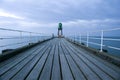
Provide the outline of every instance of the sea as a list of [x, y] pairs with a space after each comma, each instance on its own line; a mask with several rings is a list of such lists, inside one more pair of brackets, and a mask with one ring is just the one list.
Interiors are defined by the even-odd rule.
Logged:
[[[49, 38], [50, 37], [43, 36], [41, 37], [39, 36], [40, 37], [36, 36], [29, 37], [25, 36], [21, 38], [21, 37], [6, 38], [4, 39], [0, 38], [0, 55], [2, 52], [2, 50], [9, 49], [15, 49], [29, 44], [30, 43], [35, 43], [42, 40]], [[108, 36], [110, 37], [104, 37], [104, 39], [106, 38], [107, 39], [112, 39], [112, 40], [103, 40], [103, 45], [106, 45], [102, 47], [104, 48], [102, 49], [107, 50], [107, 54], [109, 54], [120, 58], [120, 37], [112, 37]], [[101, 40], [99, 39], [95, 39], [89, 38], [89, 41], [88, 46], [97, 50], [100, 50], [100, 45], [93, 44], [91, 43], [95, 43], [100, 44], [101, 42]], [[85, 45], [87, 45], [86, 39], [87, 41], [86, 37], [82, 37], [84, 38], [81, 38], [81, 42]], [[75, 37], [69, 37], [74, 40], [74, 39], [79, 42], [80, 42], [80, 38], [79, 37], [73, 38]], [[108, 46], [116, 47], [118, 49], [114, 49]], [[93, 37], [96, 38], [100, 38], [100, 36], [95, 36], [97, 37]]]
[[28, 43], [38, 43], [36, 42], [44, 40], [50, 37], [46, 36], [30, 36], [32, 37], [27, 36], [19, 37], [16, 36], [12, 37], [0, 38], [0, 54], [2, 54], [2, 51], [8, 49], [14, 49], [19, 48], [25, 46], [30, 44]]
[[[108, 51], [105, 53], [112, 55], [112, 56], [116, 56], [116, 57], [120, 58], [120, 37], [116, 36], [107, 36], [105, 37], [104, 35], [103, 42], [103, 50]], [[90, 38], [89, 36], [88, 43], [88, 47], [95, 48], [93, 49], [100, 50], [101, 46], [100, 47], [101, 41], [101, 37], [99, 36], [94, 36], [94, 39], [93, 36], [91, 36]], [[87, 46], [87, 38], [86, 37], [82, 37], [80, 40], [80, 37], [76, 37], [76, 38], [73, 37], [70, 39], [75, 40], [79, 42], [81, 41], [81, 43]], [[118, 49], [113, 49], [116, 48]]]

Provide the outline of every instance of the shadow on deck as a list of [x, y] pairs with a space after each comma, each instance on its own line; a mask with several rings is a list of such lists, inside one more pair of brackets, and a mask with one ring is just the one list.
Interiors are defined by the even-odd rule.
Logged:
[[0, 80], [120, 80], [120, 68], [92, 54], [91, 54], [83, 49], [74, 45], [63, 38], [56, 38], [51, 40], [40, 44], [30, 49], [23, 52], [0, 63]]

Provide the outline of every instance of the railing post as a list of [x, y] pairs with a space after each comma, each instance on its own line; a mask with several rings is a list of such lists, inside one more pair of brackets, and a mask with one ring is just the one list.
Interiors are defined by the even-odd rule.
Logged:
[[38, 39], [38, 41], [40, 41], [40, 37], [41, 36], [37, 35]]
[[103, 29], [101, 32], [101, 45], [100, 52], [104, 51], [103, 50]]
[[38, 38], [39, 36], [39, 41], [41, 41], [41, 34], [39, 34], [39, 35]]
[[21, 44], [22, 40], [22, 31], [20, 31], [20, 36], [19, 40], [20, 39], [19, 41]]
[[29, 33], [30, 35], [30, 42], [32, 42], [31, 37], [31, 32]]
[[80, 44], [81, 42], [81, 33], [80, 35]]
[[75, 34], [74, 36], [74, 44], [75, 42]]
[[71, 34], [70, 37], [71, 42], [73, 40]]
[[87, 31], [87, 48], [89, 45], [89, 33]]
[[20, 31], [20, 37], [22, 41], [22, 31]]

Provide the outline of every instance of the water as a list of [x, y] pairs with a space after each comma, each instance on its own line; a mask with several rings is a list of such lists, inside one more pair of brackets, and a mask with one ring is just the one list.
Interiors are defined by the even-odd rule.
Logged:
[[[2, 39], [4, 40], [0, 39], [0, 46], [5, 45], [4, 47], [0, 47], [0, 54], [2, 50], [7, 49], [14, 49], [30, 44], [28, 43], [33, 43], [37, 42], [46, 38], [49, 38], [44, 36], [42, 37], [35, 36], [31, 37], [32, 38], [25, 36], [27, 37], [22, 37], [22, 39], [18, 37], [19, 38], [13, 39]], [[103, 37], [106, 38], [119, 39], [119, 41], [111, 41], [105, 40], [103, 41], [103, 45], [107, 45], [102, 47], [104, 48], [103, 49], [107, 50], [108, 52], [107, 53], [112, 55], [115, 56], [119, 57], [120, 59], [120, 51], [115, 49], [109, 48], [108, 46], [111, 46], [120, 48], [120, 37]], [[100, 44], [101, 43], [100, 39], [93, 39], [89, 38], [89, 42], [92, 42]], [[100, 45], [96, 45], [89, 43], [89, 47], [94, 48], [98, 50], [100, 49]], [[85, 36], [84, 38], [81, 39], [83, 40], [82, 43], [84, 43], [86, 45], [87, 45], [86, 40], [87, 40]], [[76, 40], [79, 41], [80, 41], [79, 37], [77, 37]], [[101, 38], [99, 37], [93, 37], [96, 38]], [[19, 44], [14, 44], [14, 43], [18, 43]], [[73, 37], [72, 39], [74, 39]], [[12, 44], [14, 45], [11, 45]]]
[[39, 41], [43, 40], [50, 37], [45, 36], [31, 36], [33, 37], [23, 36], [25, 37], [20, 38], [22, 37], [16, 37], [8, 38], [7, 36], [7, 39], [0, 39], [0, 55], [2, 52], [2, 50], [9, 49], [15, 49], [29, 44], [30, 43], [35, 43]]
[[[119, 48], [120, 49], [120, 37], [104, 37], [104, 39], [106, 38], [109, 39], [117, 39], [117, 41], [111, 40], [107, 40], [103, 40], [103, 46], [104, 44], [103, 49], [108, 51], [107, 52], [107, 53], [112, 55], [113, 56], [119, 57], [120, 59], [120, 50], [114, 49], [110, 48], [110, 46]], [[99, 50], [100, 50], [100, 46], [101, 40], [99, 39], [92, 39], [92, 37], [89, 37], [89, 45], [88, 43], [89, 47]], [[87, 39], [88, 38], [84, 37], [82, 39], [81, 37], [82, 43], [85, 43], [83, 44], [87, 45], [87, 41], [86, 43]], [[80, 38], [78, 37], [74, 39], [76, 40], [79, 42], [80, 42]], [[100, 38], [98, 35], [97, 37], [93, 37], [96, 38]], [[92, 43], [91, 42], [97, 43], [97, 45]], [[71, 38], [73, 39], [75, 38]]]

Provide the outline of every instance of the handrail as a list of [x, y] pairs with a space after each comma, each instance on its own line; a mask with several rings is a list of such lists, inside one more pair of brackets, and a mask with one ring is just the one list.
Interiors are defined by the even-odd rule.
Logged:
[[13, 32], [16, 34], [9, 34], [7, 37], [6, 35], [0, 36], [0, 52], [1, 54], [1, 50], [8, 48], [6, 49], [10, 48], [14, 48], [11, 46], [16, 46], [21, 44], [23, 46], [29, 43], [33, 43], [47, 39], [51, 37], [53, 35], [49, 35], [44, 33], [33, 32], [29, 31], [18, 30], [12, 29], [0, 28], [0, 31], [4, 31], [5, 32], [6, 31], [8, 33]]
[[0, 28], [0, 30], [4, 30], [11, 31], [19, 32], [30, 33], [41, 34], [41, 33], [32, 32], [28, 31], [18, 30], [12, 29]]
[[[101, 30], [96, 31], [84, 32], [84, 34], [77, 33], [79, 34], [76, 35], [80, 35], [76, 37], [75, 35], [73, 36], [74, 38], [75, 39], [71, 38], [72, 39], [75, 41], [76, 40], [80, 42], [80, 43], [85, 42], [87, 47], [91, 46], [90, 45], [90, 44], [99, 46], [100, 48], [100, 52], [103, 52], [103, 47], [105, 47], [116, 50], [120, 51], [120, 46], [111, 46], [107, 44], [105, 44], [105, 41], [114, 42], [119, 42], [120, 44], [120, 38], [117, 37], [120, 37], [120, 35], [116, 36], [115, 34], [113, 38], [112, 36], [114, 35], [110, 36], [106, 36], [105, 33], [108, 32], [117, 31], [117, 29], [120, 33], [120, 28], [115, 28], [111, 29]], [[97, 33], [98, 36], [95, 35], [95, 36], [90, 33], [96, 34], [94, 33]], [[99, 32], [101, 34], [98, 35]], [[70, 38], [69, 36], [68, 38]], [[97, 43], [96, 41], [97, 39]], [[99, 39], [99, 43], [98, 41]]]
[[13, 45], [26, 43], [27, 42], [28, 42], [30, 41], [25, 41], [25, 42], [21, 42], [10, 44], [5, 45], [1, 45], [0, 47], [4, 47]]

